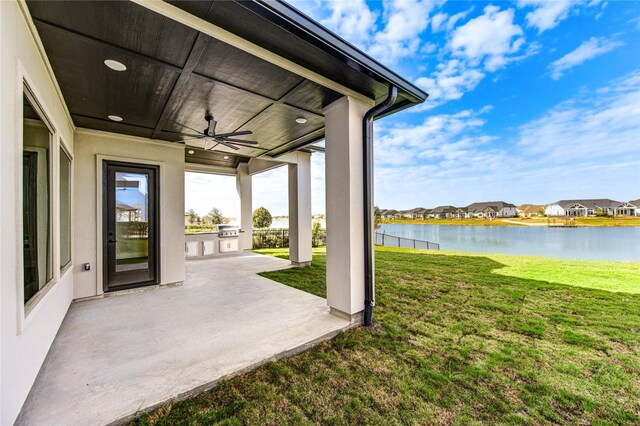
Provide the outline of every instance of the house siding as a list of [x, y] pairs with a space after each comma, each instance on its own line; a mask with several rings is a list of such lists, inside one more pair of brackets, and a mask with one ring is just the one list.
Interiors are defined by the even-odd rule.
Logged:
[[[2, 216], [0, 227], [0, 424], [5, 425], [13, 424], [27, 396], [72, 300], [74, 262], [61, 276], [57, 249], [59, 240], [58, 229], [58, 154], [61, 139], [69, 153], [73, 156], [74, 138], [74, 129], [39, 45], [31, 30], [33, 26], [28, 14], [23, 12], [18, 2], [0, 2], [0, 26], [2, 30], [0, 41], [0, 153], [0, 209]], [[41, 293], [41, 298], [33, 306], [29, 313], [25, 316], [23, 299], [22, 240], [22, 116], [23, 80], [27, 82], [55, 131], [51, 146], [53, 160], [51, 164], [53, 213], [52, 217], [53, 239], [53, 284]]]

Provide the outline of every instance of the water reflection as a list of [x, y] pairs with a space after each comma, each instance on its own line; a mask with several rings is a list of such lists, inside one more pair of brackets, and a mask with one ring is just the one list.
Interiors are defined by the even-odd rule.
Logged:
[[566, 228], [486, 226], [463, 226], [384, 224], [379, 231], [392, 235], [439, 243], [443, 250], [555, 257], [583, 259], [596, 259], [630, 261], [640, 261], [640, 227], [592, 227]]

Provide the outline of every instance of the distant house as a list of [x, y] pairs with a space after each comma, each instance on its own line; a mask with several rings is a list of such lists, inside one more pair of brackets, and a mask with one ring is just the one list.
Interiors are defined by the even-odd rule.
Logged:
[[403, 212], [403, 216], [406, 218], [411, 219], [425, 219], [427, 211], [427, 209], [419, 207]]
[[467, 217], [482, 217], [486, 218], [507, 217], [516, 217], [517, 215], [516, 206], [512, 204], [501, 201], [493, 201], [489, 202], [478, 202], [470, 204], [466, 208], [468, 212]]
[[639, 199], [621, 203], [621, 204], [616, 207], [615, 212], [615, 216], [640, 216], [640, 199]]
[[617, 208], [625, 203], [623, 203], [609, 199], [585, 199], [583, 200], [561, 200], [555, 203], [549, 204], [545, 209], [545, 214], [548, 216], [589, 216], [596, 215], [596, 213], [605, 213], [609, 215], [616, 215]]
[[518, 214], [524, 217], [540, 216], [543, 211], [545, 210], [545, 205], [522, 204], [516, 208]]
[[448, 218], [452, 218], [456, 214], [457, 208], [453, 206], [449, 205], [444, 205], [446, 206], [439, 206], [433, 209], [430, 214], [429, 216], [435, 218], [441, 219]]
[[400, 213], [396, 210], [390, 209], [384, 209], [382, 210], [381, 211], [381, 217], [385, 219], [395, 219], [397, 214]]
[[454, 217], [457, 218], [467, 218], [468, 216], [468, 209], [465, 207], [458, 207], [460, 208], [456, 208], [456, 212], [454, 213]]

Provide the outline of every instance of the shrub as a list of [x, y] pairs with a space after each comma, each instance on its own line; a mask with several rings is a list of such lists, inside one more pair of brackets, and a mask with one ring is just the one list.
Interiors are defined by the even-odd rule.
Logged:
[[253, 211], [252, 221], [253, 223], [253, 228], [268, 228], [272, 223], [272, 216], [267, 209], [263, 207], [260, 207]]

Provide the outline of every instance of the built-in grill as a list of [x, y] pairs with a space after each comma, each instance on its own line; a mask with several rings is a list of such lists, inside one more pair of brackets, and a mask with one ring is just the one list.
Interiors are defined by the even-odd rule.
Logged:
[[239, 231], [239, 227], [235, 225], [221, 224], [217, 225], [216, 226], [216, 231], [218, 232], [218, 236], [219, 238], [223, 238], [238, 237]]

